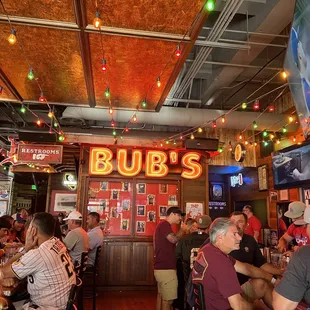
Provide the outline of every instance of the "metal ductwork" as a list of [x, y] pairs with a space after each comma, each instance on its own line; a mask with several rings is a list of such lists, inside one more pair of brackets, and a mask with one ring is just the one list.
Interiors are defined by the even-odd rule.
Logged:
[[[161, 126], [171, 126], [194, 127], [199, 126], [207, 122], [211, 122], [225, 114], [228, 111], [220, 110], [198, 109], [190, 109], [171, 107], [162, 107], [159, 112], [138, 112], [137, 117], [139, 124], [155, 124]], [[61, 116], [66, 119], [79, 119], [99, 121], [111, 121], [111, 117], [107, 109], [91, 108], [67, 107]], [[252, 129], [252, 122], [259, 116], [260, 112], [241, 112], [235, 111], [226, 116], [226, 121], [224, 125], [218, 120], [218, 128], [226, 128], [242, 130], [248, 127], [248, 129]], [[287, 123], [286, 116], [282, 114], [272, 113], [264, 113], [256, 121], [258, 126], [257, 130], [278, 130]], [[114, 121], [118, 123], [127, 123], [129, 119], [133, 116], [133, 111], [115, 110], [113, 117]], [[205, 127], [212, 127], [211, 123]], [[290, 131], [296, 128], [288, 128]]]

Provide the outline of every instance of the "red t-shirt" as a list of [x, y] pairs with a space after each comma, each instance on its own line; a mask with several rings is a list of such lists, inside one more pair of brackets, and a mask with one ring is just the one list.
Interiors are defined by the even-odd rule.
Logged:
[[154, 269], [159, 270], [176, 269], [176, 262], [175, 249], [176, 245], [168, 241], [166, 237], [171, 233], [173, 233], [170, 223], [165, 220], [157, 225], [154, 236]]
[[283, 219], [281, 217], [279, 220], [279, 228], [281, 236], [287, 231], [287, 227]]
[[211, 244], [209, 243], [200, 250], [193, 268], [192, 275], [193, 283], [201, 283], [204, 288], [204, 294], [206, 306], [206, 309], [211, 310], [222, 310], [231, 309], [228, 299], [227, 298], [236, 294], [241, 294], [242, 291], [234, 267], [236, 260], [228, 255], [225, 254]]
[[287, 234], [295, 239], [299, 247], [307, 244], [310, 244], [310, 238], [307, 234], [306, 230], [306, 226], [302, 225], [303, 226], [297, 226], [293, 224], [291, 224], [288, 229], [287, 232]]
[[254, 231], [258, 231], [259, 233], [258, 242], [261, 242], [261, 229], [262, 225], [260, 221], [257, 217], [253, 215], [248, 220], [248, 226], [245, 232], [243, 233], [250, 235], [254, 237]]

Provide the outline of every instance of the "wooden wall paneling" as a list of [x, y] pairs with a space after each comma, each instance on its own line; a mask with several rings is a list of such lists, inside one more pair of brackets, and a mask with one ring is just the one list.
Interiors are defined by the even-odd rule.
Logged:
[[154, 285], [155, 281], [153, 273], [153, 266], [154, 258], [153, 243], [147, 242], [135, 242], [133, 244], [132, 271], [132, 276], [134, 281], [133, 284], [136, 285]]
[[208, 166], [209, 164], [206, 160], [205, 165], [205, 195], [204, 210], [204, 214], [209, 215], [209, 171]]
[[46, 206], [45, 211], [48, 212], [49, 212], [50, 208], [51, 200], [52, 189], [51, 184], [52, 180], [52, 176], [51, 173], [48, 177], [47, 193]]
[[107, 251], [105, 268], [106, 270], [105, 281], [104, 285], [128, 285], [132, 284], [132, 258], [131, 260], [132, 254], [132, 242], [109, 242], [103, 245], [105, 246]]

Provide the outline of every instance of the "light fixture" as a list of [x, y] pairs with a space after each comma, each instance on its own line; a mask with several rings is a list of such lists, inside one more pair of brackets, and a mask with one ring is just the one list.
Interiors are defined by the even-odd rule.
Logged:
[[201, 133], [203, 130], [200, 126], [197, 131], [199, 132], [197, 133]]
[[36, 122], [36, 123], [39, 127], [42, 123], [40, 119], [39, 118]]
[[182, 56], [181, 55], [181, 50], [180, 45], [177, 45], [175, 55], [178, 57]]
[[223, 124], [227, 121], [226, 120], [225, 116], [223, 116], [221, 117], [221, 121]]
[[142, 102], [142, 107], [145, 108], [147, 107], [147, 102], [145, 98]]
[[137, 117], [135, 113], [133, 117], [133, 122], [137, 122]]
[[113, 128], [115, 125], [115, 123], [113, 119], [112, 118], [111, 125]]
[[108, 98], [110, 97], [110, 91], [108, 86], [107, 85], [105, 92], [105, 97]]
[[62, 142], [63, 140], [64, 142], [65, 138], [63, 135], [59, 135], [58, 138], [58, 140]]
[[268, 142], [266, 141], [264, 141], [264, 145], [265, 147], [268, 146]]
[[109, 114], [112, 115], [113, 113], [113, 108], [111, 106], [109, 109]]
[[255, 101], [253, 106], [254, 110], [259, 110], [260, 106], [259, 100], [257, 100]]
[[294, 117], [293, 116], [289, 116], [288, 121], [289, 119], [290, 124], [291, 123], [294, 121]]
[[286, 71], [282, 71], [282, 73], [281, 74], [284, 79], [288, 78], [287, 77], [287, 75]]
[[112, 133], [114, 137], [115, 135], [116, 137], [116, 133], [117, 135], [115, 128]]
[[247, 103], [245, 102], [243, 102], [241, 106], [242, 109], [246, 109], [247, 107]]
[[269, 112], [274, 112], [275, 111], [275, 107], [272, 105], [270, 105], [269, 108]]
[[107, 64], [106, 59], [102, 59], [102, 71], [106, 71], [107, 69]]
[[287, 128], [284, 126], [283, 125], [282, 132], [285, 133], [287, 132]]
[[160, 87], [161, 85], [161, 81], [159, 76], [157, 79], [157, 87]]
[[262, 135], [264, 136], [262, 137], [267, 137], [268, 133], [266, 130], [264, 130]]
[[258, 126], [255, 120], [253, 123], [253, 128], [256, 129], [258, 128]]
[[24, 114], [26, 112], [26, 108], [22, 103], [20, 110], [20, 112]]
[[223, 152], [223, 148], [221, 147], [219, 147], [218, 150], [219, 153], [222, 153]]
[[212, 124], [212, 128], [216, 128], [217, 126], [216, 120], [213, 120]]
[[48, 117], [51, 118], [54, 116], [53, 112], [50, 110], [48, 113]]
[[125, 129], [125, 132], [129, 132], [129, 128], [127, 126]]
[[29, 71], [27, 76], [29, 80], [33, 80], [34, 78], [34, 73], [32, 68], [30, 66]]
[[243, 138], [242, 134], [240, 132], [239, 136], [239, 140], [242, 140]]
[[169, 144], [169, 140], [166, 140], [165, 143], [168, 144]]
[[93, 24], [96, 29], [99, 29], [101, 25], [100, 13], [99, 12], [97, 8], [95, 15], [95, 17], [93, 21]]
[[8, 42], [13, 45], [14, 44], [15, 44], [17, 40], [16, 35], [16, 30], [12, 28], [11, 28], [9, 37], [8, 38]]
[[275, 138], [275, 135], [274, 134], [270, 134], [270, 138], [271, 140]]
[[245, 145], [248, 145], [250, 143], [247, 141], [245, 141]]
[[44, 103], [46, 100], [46, 96], [45, 98], [44, 94], [42, 90], [39, 98], [39, 102]]
[[214, 0], [208, 0], [206, 4], [206, 8], [209, 12], [213, 11], [215, 7]]
[[193, 133], [192, 135], [191, 133], [190, 138], [191, 139], [193, 140], [195, 138]]

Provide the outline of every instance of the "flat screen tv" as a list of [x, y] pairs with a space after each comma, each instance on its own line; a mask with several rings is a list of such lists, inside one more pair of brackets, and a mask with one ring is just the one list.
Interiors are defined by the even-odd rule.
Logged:
[[295, 103], [296, 108], [304, 135], [307, 140], [310, 134], [310, 0], [297, 0], [294, 15], [290, 37], [285, 60], [284, 67], [287, 73], [290, 90]]
[[279, 189], [294, 187], [298, 187], [305, 184], [310, 184], [310, 140], [307, 143], [301, 146], [294, 146], [272, 153], [272, 165], [274, 180], [274, 188]]

